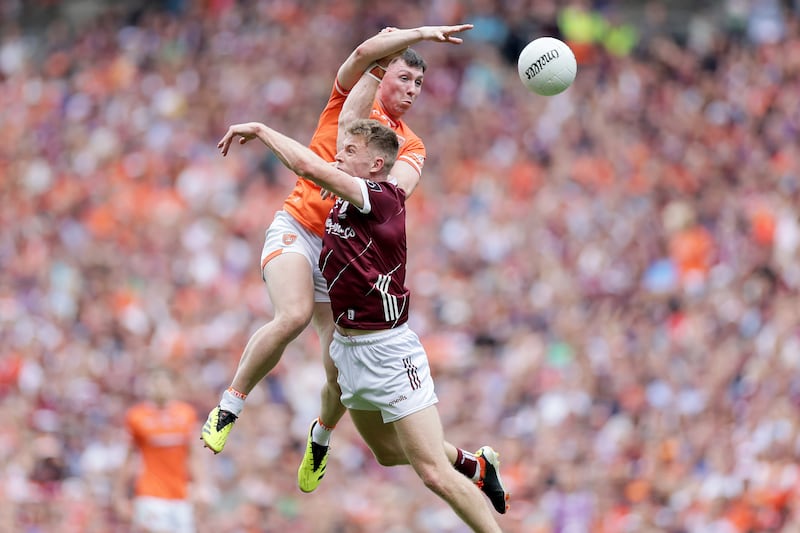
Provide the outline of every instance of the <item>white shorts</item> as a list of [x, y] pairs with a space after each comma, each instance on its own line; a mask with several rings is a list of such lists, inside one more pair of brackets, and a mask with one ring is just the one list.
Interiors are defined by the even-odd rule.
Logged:
[[180, 533], [195, 533], [195, 528], [193, 510], [191, 504], [184, 500], [174, 500], [144, 496], [137, 496], [133, 502], [133, 522], [136, 526], [148, 531]]
[[305, 228], [293, 217], [285, 211], [281, 210], [276, 213], [272, 222], [266, 231], [264, 244], [261, 256], [261, 265], [262, 279], [265, 279], [264, 267], [269, 260], [282, 253], [299, 253], [307, 259], [312, 269], [315, 302], [330, 302], [326, 282], [320, 271], [318, 263], [322, 245], [322, 238]]
[[341, 399], [344, 406], [350, 409], [373, 411], [380, 411], [384, 423], [393, 422], [438, 402], [426, 354], [418, 336], [404, 323], [397, 328], [359, 336], [346, 336], [336, 332], [330, 347], [330, 354], [338, 370], [338, 382], [342, 392]]

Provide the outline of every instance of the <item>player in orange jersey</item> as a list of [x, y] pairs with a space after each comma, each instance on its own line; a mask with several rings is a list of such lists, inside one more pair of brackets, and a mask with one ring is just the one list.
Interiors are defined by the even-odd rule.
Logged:
[[[114, 504], [120, 515], [126, 520], [131, 518], [135, 531], [156, 532], [190, 533], [195, 531], [193, 505], [190, 500], [189, 487], [190, 481], [199, 472], [192, 454], [194, 440], [199, 422], [194, 408], [186, 402], [170, 400], [174, 389], [174, 377], [169, 369], [160, 367], [148, 371], [144, 383], [146, 399], [130, 407], [126, 413], [125, 423], [130, 439], [127, 456], [114, 488]], [[131, 487], [133, 494], [132, 506], [130, 495]]]
[[[231, 385], [222, 395], [219, 405], [210, 412], [201, 434], [204, 444], [216, 453], [222, 451], [233, 424], [242, 411], [246, 397], [256, 385], [278, 362], [286, 346], [311, 322], [320, 337], [327, 380], [321, 395], [321, 416], [310, 429], [308, 449], [313, 441], [323, 452], [310, 477], [298, 473], [300, 488], [307, 493], [315, 489], [324, 470], [330, 431], [346, 411], [339, 401], [340, 391], [336, 382], [336, 370], [327, 352], [333, 335], [333, 321], [325, 281], [319, 270], [318, 263], [325, 220], [334, 202], [320, 194], [322, 190], [307, 179], [298, 178], [296, 186], [267, 230], [261, 259], [262, 273], [274, 311], [274, 318], [254, 333], [245, 347]], [[333, 162], [336, 154], [340, 112], [349, 92], [365, 72], [381, 80], [371, 115], [396, 131], [402, 139], [397, 161], [391, 175], [410, 194], [419, 182], [426, 155], [424, 145], [402, 119], [420, 93], [426, 65], [423, 59], [408, 47], [422, 40], [458, 44], [463, 41], [454, 35], [470, 29], [472, 24], [451, 26], [428, 26], [411, 29], [386, 29], [360, 44], [349, 56], [338, 70], [328, 102], [322, 113], [309, 147], [326, 161]]]

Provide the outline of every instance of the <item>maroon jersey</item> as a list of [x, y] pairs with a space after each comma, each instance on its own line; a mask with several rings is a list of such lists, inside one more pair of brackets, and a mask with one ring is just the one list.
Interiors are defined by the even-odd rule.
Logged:
[[364, 213], [349, 202], [337, 199], [327, 218], [319, 266], [327, 282], [335, 323], [343, 327], [364, 330], [377, 330], [390, 329], [406, 322], [408, 318], [409, 292], [405, 286], [406, 258], [405, 192], [390, 182], [374, 182], [366, 180], [368, 211]]

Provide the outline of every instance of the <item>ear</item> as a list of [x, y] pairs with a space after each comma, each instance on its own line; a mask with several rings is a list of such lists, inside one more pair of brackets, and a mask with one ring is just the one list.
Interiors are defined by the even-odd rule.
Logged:
[[385, 162], [384, 158], [379, 156], [374, 159], [370, 169], [371, 174], [372, 173], [380, 173], [382, 169], [383, 169], [385, 165]]

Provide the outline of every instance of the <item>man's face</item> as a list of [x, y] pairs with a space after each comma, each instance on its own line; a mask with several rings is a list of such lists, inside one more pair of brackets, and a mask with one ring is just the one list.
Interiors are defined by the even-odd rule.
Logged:
[[336, 156], [336, 168], [356, 177], [368, 178], [375, 162], [375, 159], [368, 148], [363, 137], [346, 134], [344, 138], [343, 148]]
[[411, 107], [421, 91], [423, 80], [423, 73], [421, 69], [411, 67], [402, 59], [397, 59], [388, 66], [378, 90], [378, 96], [383, 106], [393, 118], [400, 118]]

